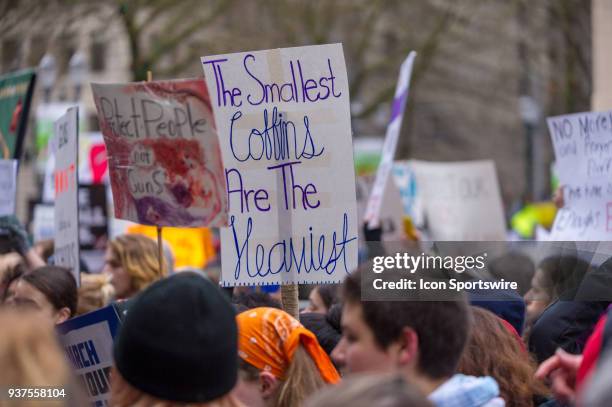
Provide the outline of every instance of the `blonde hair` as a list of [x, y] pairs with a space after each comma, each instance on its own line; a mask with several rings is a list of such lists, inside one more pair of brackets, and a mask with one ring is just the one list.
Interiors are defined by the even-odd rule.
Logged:
[[[64, 389], [68, 397], [71, 390], [66, 388], [71, 382], [70, 370], [63, 352], [58, 342], [52, 325], [36, 316], [31, 314], [26, 317], [18, 312], [2, 310], [0, 314], [0, 326], [4, 327], [0, 340], [0, 368], [2, 372], [0, 376], [0, 389], [15, 388], [42, 387], [46, 386]], [[24, 399], [9, 405], [22, 407], [35, 405], [36, 402], [29, 401]], [[63, 401], [46, 401], [45, 405], [51, 407], [66, 405], [66, 400]]]
[[[306, 398], [325, 386], [326, 384], [313, 360], [303, 346], [299, 344], [291, 361], [272, 399], [270, 405], [276, 407], [296, 407], [301, 406]], [[243, 380], [248, 381], [257, 381], [259, 378], [259, 370], [240, 358], [239, 369]]]
[[151, 406], [160, 407], [182, 407], [186, 406], [193, 407], [242, 407], [242, 404], [235, 399], [235, 397], [228, 393], [220, 398], [209, 402], [195, 403], [189, 403], [177, 402], [159, 399], [151, 395], [145, 393], [134, 387], [125, 380], [117, 369], [113, 367], [111, 373], [111, 390], [110, 407], [147, 407]]
[[152, 283], [166, 276], [168, 268], [167, 263], [162, 254], [162, 266], [161, 271], [159, 266], [158, 249], [156, 242], [149, 238], [143, 235], [133, 234], [119, 236], [114, 240], [109, 243], [112, 255], [117, 258], [124, 270], [130, 276], [132, 288], [134, 292], [140, 292]]
[[77, 315], [79, 315], [90, 312], [103, 307], [109, 304], [114, 296], [115, 293], [114, 288], [110, 282], [110, 277], [105, 274], [93, 274], [81, 273], [81, 285], [78, 289], [78, 298]]

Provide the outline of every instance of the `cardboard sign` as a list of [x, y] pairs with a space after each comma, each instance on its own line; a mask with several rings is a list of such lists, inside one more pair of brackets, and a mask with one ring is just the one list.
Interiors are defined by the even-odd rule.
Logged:
[[357, 266], [357, 223], [347, 74], [341, 44], [335, 44], [249, 52], [203, 57], [202, 64], [210, 91], [222, 149], [230, 210], [230, 226], [221, 230], [222, 258], [222, 284], [226, 286], [301, 283], [324, 283], [339, 282]]
[[[162, 237], [164, 242], [170, 246], [174, 259], [174, 269], [191, 268], [203, 269], [216, 255], [213, 243], [213, 238], [211, 230], [207, 228], [180, 228], [168, 227], [163, 229]], [[127, 233], [141, 234], [149, 237], [155, 240], [157, 236], [156, 227], [134, 224], [127, 228]]]
[[34, 69], [27, 69], [0, 76], [0, 158], [8, 159], [13, 158], [17, 159], [21, 158], [21, 153], [23, 142], [25, 138], [29, 112], [36, 75]]
[[57, 330], [68, 359], [71, 363], [77, 377], [83, 388], [87, 393], [88, 399], [92, 406], [107, 406], [110, 398], [110, 373], [113, 363], [113, 342], [118, 332], [120, 320], [114, 306], [110, 305], [95, 311], [73, 318], [57, 326]]
[[494, 162], [488, 160], [444, 163], [438, 162], [411, 161], [417, 178], [418, 188], [423, 200], [424, 211], [428, 224], [431, 239], [438, 241], [506, 241], [506, 232], [504, 215]]
[[416, 52], [412, 51], [404, 61], [401, 66], [392, 107], [391, 117], [387, 128], [383, 150], [382, 159], [378, 167], [376, 177], [366, 210], [365, 216], [365, 220], [370, 228], [376, 228], [379, 224], [379, 220], [381, 208], [390, 173], [392, 169], [394, 157], [401, 128], [404, 112], [408, 97], [410, 80]]
[[222, 162], [207, 89], [203, 80], [185, 80], [148, 82], [110, 85], [92, 84], [100, 125], [105, 141], [114, 202], [114, 217], [148, 225], [193, 227], [200, 226], [227, 226], [227, 203]]
[[55, 128], [54, 135], [51, 141], [55, 159], [55, 169], [54, 173], [55, 187], [55, 217], [54, 260], [56, 265], [69, 268], [73, 274], [78, 286], [80, 282], [79, 251], [79, 222], [78, 199], [78, 107], [73, 107], [68, 109], [65, 115], [55, 122]]
[[564, 206], [557, 213], [551, 233], [550, 240], [607, 241], [612, 240], [612, 111], [598, 113], [588, 112], [548, 118], [547, 122], [554, 147], [559, 183], [563, 188]]
[[5, 216], [14, 215], [16, 207], [17, 171], [17, 160], [0, 160], [0, 216]]

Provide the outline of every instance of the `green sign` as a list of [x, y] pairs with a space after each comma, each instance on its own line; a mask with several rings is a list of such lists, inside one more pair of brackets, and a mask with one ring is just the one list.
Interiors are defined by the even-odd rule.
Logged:
[[21, 150], [26, 131], [29, 108], [35, 80], [35, 72], [32, 68], [0, 76], [0, 158], [12, 158], [19, 159], [21, 154]]

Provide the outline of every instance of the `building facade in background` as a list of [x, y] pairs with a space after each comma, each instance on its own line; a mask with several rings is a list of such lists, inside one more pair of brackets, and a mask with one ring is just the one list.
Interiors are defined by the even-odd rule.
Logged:
[[[398, 157], [448, 161], [490, 158], [496, 161], [504, 203], [509, 211], [524, 199], [548, 199], [550, 192], [550, 164], [553, 158], [545, 116], [591, 109], [591, 5], [589, 1], [571, 0], [514, 1], [452, 0], [373, 1], [367, 0], [337, 0], [219, 1], [134, 2], [111, 0], [73, 2], [58, 0], [43, 1], [8, 1], [0, 17], [1, 73], [39, 64], [44, 54], [54, 55], [58, 72], [50, 96], [50, 101], [75, 101], [75, 86], [69, 75], [69, 61], [77, 51], [84, 55], [89, 68], [79, 99], [85, 111], [81, 116], [86, 130], [98, 130], [89, 82], [124, 82], [142, 78], [147, 69], [158, 79], [202, 76], [198, 56], [229, 52], [342, 41], [349, 75], [355, 137], [384, 135], [399, 65], [412, 48], [418, 52], [410, 98], [398, 149]], [[29, 150], [21, 173], [20, 210], [25, 210], [25, 202], [41, 192], [32, 168], [35, 125], [30, 125]], [[527, 97], [536, 119], [522, 118], [519, 101]], [[46, 100], [38, 85], [31, 111]], [[611, 7], [607, 0], [594, 0], [595, 9], [605, 11]], [[601, 54], [596, 54], [596, 73], [606, 70]], [[595, 27], [610, 30], [593, 11]], [[532, 170], [527, 173], [528, 151], [532, 154]], [[594, 101], [606, 100], [598, 89], [594, 94]]]

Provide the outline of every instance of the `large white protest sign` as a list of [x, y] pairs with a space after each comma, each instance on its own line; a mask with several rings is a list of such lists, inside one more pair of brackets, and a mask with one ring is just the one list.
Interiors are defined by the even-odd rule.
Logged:
[[250, 52], [203, 57], [202, 62], [212, 101], [224, 161], [230, 213], [230, 226], [221, 230], [222, 256], [222, 281], [223, 285], [310, 283], [339, 282], [357, 266], [357, 223], [347, 74], [341, 44], [334, 44]]
[[107, 406], [110, 398], [110, 372], [113, 365], [113, 342], [118, 332], [120, 321], [117, 313], [112, 305], [94, 311], [71, 319], [57, 326], [60, 340], [65, 350], [68, 359], [72, 364], [74, 371], [82, 386], [92, 407]]
[[148, 225], [197, 227], [202, 226], [227, 226], [227, 205], [222, 161], [211, 109], [209, 94], [203, 79], [190, 79], [122, 84], [92, 84], [100, 125], [106, 145], [108, 166], [113, 196], [115, 217]]
[[80, 283], [79, 250], [79, 222], [78, 199], [78, 107], [72, 107], [67, 110], [66, 114], [55, 122], [54, 134], [50, 145], [55, 157], [54, 183], [55, 187], [55, 217], [54, 260], [56, 265], [69, 268], [73, 274], [78, 284]]
[[17, 160], [0, 160], [0, 216], [6, 216], [15, 214], [16, 201], [17, 167]]
[[395, 153], [403, 119], [404, 112], [408, 97], [410, 80], [416, 52], [412, 51], [401, 65], [400, 72], [395, 92], [392, 108], [391, 117], [387, 128], [383, 150], [382, 158], [377, 170], [376, 179], [367, 206], [365, 216], [365, 220], [370, 228], [378, 227], [381, 208], [388, 180], [392, 169]]
[[550, 236], [551, 240], [582, 240], [607, 241], [612, 240], [612, 111], [598, 113], [590, 112], [554, 117], [547, 120], [554, 147], [559, 183], [563, 188], [564, 200], [564, 207], [558, 210]]
[[436, 162], [412, 161], [412, 165], [417, 177], [418, 188], [422, 201], [431, 239], [439, 241], [506, 241], [506, 232], [504, 216], [500, 193], [494, 162], [486, 160], [484, 161], [452, 162], [448, 163]]

